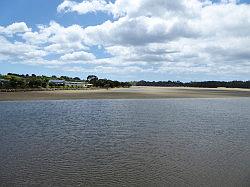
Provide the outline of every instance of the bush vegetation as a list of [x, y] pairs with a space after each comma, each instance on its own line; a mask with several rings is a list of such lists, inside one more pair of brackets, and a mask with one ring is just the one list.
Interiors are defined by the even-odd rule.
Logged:
[[220, 87], [233, 88], [250, 88], [250, 81], [227, 81], [229, 82], [223, 81], [213, 81], [195, 82], [191, 82], [185, 83], [178, 81], [161, 81], [157, 82], [153, 81], [152, 82], [148, 81], [142, 81], [144, 80], [137, 82], [132, 83], [134, 84], [132, 85], [141, 86], [149, 86], [168, 87], [191, 87], [216, 88]]
[[[73, 82], [85, 82], [91, 84], [93, 84], [94, 87], [105, 88], [125, 87], [129, 87], [132, 85], [131, 84], [127, 82], [111, 81], [113, 80], [103, 79], [98, 79], [98, 77], [93, 75], [88, 76], [86, 80], [82, 80], [78, 77], [74, 77], [74, 78], [66, 76], [56, 77], [58, 76], [50, 76], [52, 77], [41, 75], [43, 76], [38, 76], [34, 74], [30, 75], [29, 74], [23, 75], [13, 73], [9, 73], [6, 75], [0, 75], [0, 89], [23, 89], [44, 88], [51, 88], [49, 87], [57, 88], [55, 87], [61, 88], [65, 88], [69, 89], [72, 87], [59, 85], [58, 86], [49, 84], [49, 80], [61, 80]], [[77, 87], [73, 87], [71, 88], [75, 88]]]

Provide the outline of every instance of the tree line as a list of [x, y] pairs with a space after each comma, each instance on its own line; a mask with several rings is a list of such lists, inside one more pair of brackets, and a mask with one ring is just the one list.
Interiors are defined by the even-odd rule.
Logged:
[[24, 75], [24, 74], [9, 73], [6, 75], [1, 75], [0, 73], [0, 89], [25, 89], [42, 88], [46, 88], [57, 87], [57, 85], [52, 85], [48, 82], [51, 80], [61, 80], [73, 82], [85, 82], [91, 84], [95, 87], [104, 88], [127, 87], [131, 87], [131, 84], [127, 82], [122, 82], [105, 79], [99, 79], [97, 76], [93, 75], [88, 75], [87, 80], [81, 79], [78, 77], [74, 77], [74, 78], [66, 76], [62, 76], [58, 77], [54, 75], [52, 76], [46, 76], [42, 75], [40, 76], [33, 74], [29, 75], [29, 74]]
[[109, 88], [124, 87], [128, 87], [132, 86], [131, 83], [127, 82], [124, 82], [114, 81], [106, 79], [98, 79], [98, 77], [94, 75], [89, 75], [87, 78], [87, 80], [91, 85], [92, 83], [94, 87]]
[[146, 81], [142, 80], [142, 81], [132, 83], [134, 84], [132, 85], [141, 86], [148, 86], [167, 87], [192, 87], [211, 88], [216, 88], [220, 87], [233, 88], [250, 88], [250, 81], [212, 81], [194, 82], [188, 82], [186, 83], [178, 81], [157, 81], [159, 82], [153, 81]]
[[52, 76], [46, 76], [42, 75], [40, 76], [33, 74], [25, 74], [27, 75], [21, 74], [9, 73], [6, 75], [0, 75], [0, 89], [26, 89], [41, 88], [45, 88], [56, 87], [56, 85], [50, 85], [49, 82], [51, 80], [61, 80], [75, 82], [85, 82], [93, 85], [93, 87], [106, 88], [126, 87], [135, 86], [147, 86], [170, 87], [192, 87], [215, 88], [219, 87], [234, 88], [250, 88], [250, 81], [214, 81], [192, 82], [170, 81], [146, 81], [142, 80], [137, 82], [136, 81], [132, 82], [123, 82], [115, 81], [107, 79], [100, 79], [95, 75], [89, 75], [86, 80], [75, 77], [62, 76], [58, 77], [54, 75]]

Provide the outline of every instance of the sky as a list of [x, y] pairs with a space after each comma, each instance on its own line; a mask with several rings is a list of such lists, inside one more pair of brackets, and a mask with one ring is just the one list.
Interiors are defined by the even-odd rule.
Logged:
[[55, 75], [59, 76], [63, 75], [84, 78], [91, 74], [97, 75], [98, 77], [124, 81], [141, 80], [157, 81], [164, 80], [196, 81], [213, 80], [250, 80], [250, 0], [174, 0], [68, 0], [0, 0], [0, 74], [11, 72], [20, 74]]

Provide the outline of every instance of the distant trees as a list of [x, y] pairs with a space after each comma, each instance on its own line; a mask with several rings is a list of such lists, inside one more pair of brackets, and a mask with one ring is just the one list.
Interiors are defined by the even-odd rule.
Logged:
[[38, 88], [47, 87], [49, 77], [43, 76], [37, 76], [34, 74], [33, 73], [30, 77], [28, 74], [24, 75], [22, 75], [11, 73], [6, 74], [8, 75], [2, 75], [1, 77], [1, 81], [0, 88], [3, 89], [17, 89], [34, 88]]
[[91, 82], [92, 81], [97, 81], [98, 79], [99, 78], [95, 75], [90, 75], [87, 77], [87, 81]]
[[59, 78], [54, 78], [56, 79], [68, 81], [80, 81], [82, 80], [78, 77], [74, 77], [74, 78], [66, 76], [62, 76]]
[[151, 81], [145, 81], [143, 80], [136, 83], [133, 83], [134, 85], [139, 86], [150, 86], [169, 87], [194, 87], [213, 88], [223, 87], [230, 88], [250, 88], [250, 81], [228, 81], [230, 82], [222, 81], [213, 81], [195, 82], [191, 82], [185, 83], [178, 81], [162, 81], [154, 82], [156, 81], [149, 82]]
[[147, 81], [142, 80], [134, 84], [137, 86], [152, 86], [167, 87], [171, 87], [184, 86], [184, 83], [183, 83], [179, 81], [157, 81], [159, 82], [151, 81], [153, 82]]
[[26, 84], [23, 78], [14, 76], [11, 76], [9, 80], [9, 82], [8, 82], [10, 87], [19, 88], [25, 88], [26, 86]]
[[60, 80], [71, 81], [71, 78], [67, 76], [62, 76], [61, 75]]
[[[64, 76], [58, 77], [54, 75], [50, 77], [46, 76], [39, 76], [34, 74], [28, 75], [30, 74], [22, 75], [13, 73], [9, 73], [6, 75], [0, 75], [0, 89], [16, 89], [37, 88], [46, 88], [51, 86], [53, 87], [64, 86], [64, 83], [63, 85], [59, 85], [49, 84], [50, 79], [51, 80], [62, 80], [70, 82], [84, 82], [84, 80], [82, 80], [78, 77], [74, 77], [74, 78], [66, 76]], [[89, 75], [87, 78], [88, 82], [94, 86], [94, 87], [107, 88], [123, 87], [127, 87], [131, 86], [130, 83], [124, 82], [114, 81], [106, 79], [98, 79], [98, 77], [94, 75]]]
[[82, 80], [78, 77], [74, 77], [76, 78], [73, 78], [73, 80], [78, 81]]
[[29, 78], [28, 80], [28, 84], [29, 88], [46, 88], [48, 83], [48, 79], [44, 79], [40, 77], [38, 78]]
[[111, 81], [113, 80], [103, 79], [98, 79], [98, 77], [94, 75], [90, 75], [87, 77], [87, 81], [92, 84], [94, 85], [94, 87], [106, 88], [106, 89], [110, 88], [121, 87], [128, 87], [133, 86], [129, 83], [127, 82]]
[[[95, 87], [104, 88], [108, 89], [109, 88], [125, 87], [136, 86], [144, 86], [179, 87], [192, 87], [215, 88], [219, 87], [234, 88], [246, 88], [250, 89], [250, 81], [214, 81], [194, 82], [182, 83], [184, 82], [176, 81], [146, 81], [142, 80], [138, 82], [125, 82], [115, 81], [107, 79], [100, 79], [95, 75], [89, 75], [87, 78], [87, 82], [91, 84]], [[46, 88], [50, 86], [56, 87], [60, 85], [49, 85], [49, 80], [62, 80], [72, 82], [83, 82], [86, 80], [82, 80], [78, 77], [74, 77], [74, 78], [66, 76], [57, 77], [56, 75], [50, 77], [46, 76], [39, 76], [34, 74], [30, 75], [26, 74], [27, 75], [21, 75], [13, 73], [9, 73], [6, 75], [0, 75], [0, 89], [15, 89], [38, 88]]]

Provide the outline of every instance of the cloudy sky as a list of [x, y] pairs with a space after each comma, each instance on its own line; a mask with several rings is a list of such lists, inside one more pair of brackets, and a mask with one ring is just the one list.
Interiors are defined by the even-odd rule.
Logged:
[[95, 74], [102, 77], [120, 80], [179, 80], [183, 81], [214, 80], [250, 80], [250, 0], [219, 0], [215, 1], [207, 0], [63, 0], [0, 0], [0, 73], [4, 74], [10, 72], [25, 74], [30, 73], [53, 75], [65, 75], [84, 78], [89, 74]]

